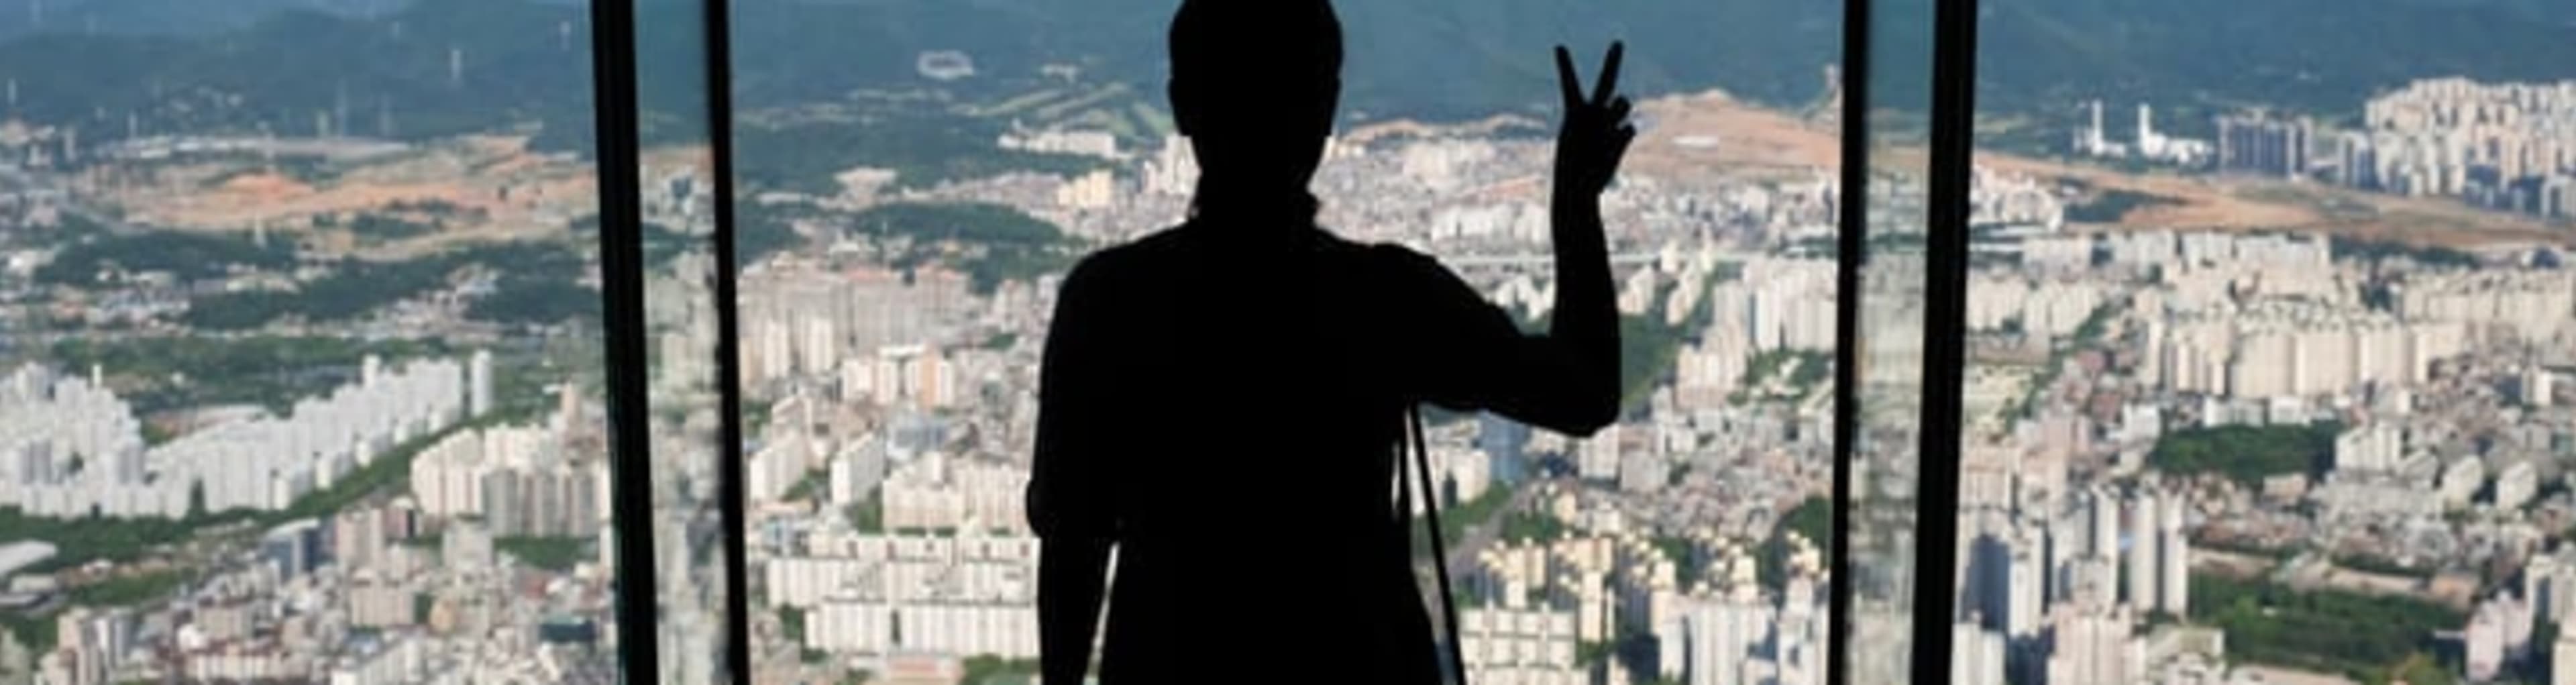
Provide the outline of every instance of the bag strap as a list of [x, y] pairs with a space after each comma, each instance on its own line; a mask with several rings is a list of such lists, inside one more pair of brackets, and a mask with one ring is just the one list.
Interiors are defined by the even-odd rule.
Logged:
[[[1406, 409], [1408, 442], [1418, 471], [1425, 509], [1425, 524], [1430, 540], [1439, 600], [1447, 627], [1447, 653], [1457, 684], [1468, 684], [1459, 629], [1460, 625], [1449, 573], [1446, 564], [1447, 549], [1441, 527], [1438, 498], [1429, 461], [1419, 405], [1409, 404]], [[1412, 489], [1409, 484], [1399, 488], [1399, 510], [1410, 514], [1409, 498]], [[1397, 466], [1400, 481], [1417, 480], [1404, 476], [1405, 468], [1400, 462]], [[1405, 445], [1399, 445], [1400, 453]]]

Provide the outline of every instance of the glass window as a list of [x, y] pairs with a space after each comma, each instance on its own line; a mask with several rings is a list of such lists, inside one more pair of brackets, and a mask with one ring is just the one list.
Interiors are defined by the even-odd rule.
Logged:
[[710, 4], [699, 0], [644, 0], [635, 6], [637, 123], [644, 318], [648, 365], [650, 522], [658, 613], [657, 680], [666, 683], [736, 683], [727, 660], [734, 641], [732, 613], [744, 610], [728, 575], [729, 542], [741, 539], [724, 515], [722, 489], [740, 452], [725, 450], [724, 384], [717, 265], [715, 143], [710, 125], [707, 28]]
[[2575, 559], [2563, 543], [2570, 418], [2561, 395], [2576, 288], [2561, 269], [2576, 106], [2566, 6], [2525, 3], [2277, 3], [2209, 16], [2166, 6], [1996, 2], [1983, 17], [1966, 387], [1959, 534], [1962, 567], [1956, 659], [1968, 683], [2301, 681], [2538, 682], [2576, 670], [2576, 647], [2560, 631]]
[[1932, 104], [1930, 80], [1935, 2], [1871, 2], [1865, 70], [1867, 119], [1856, 123], [1869, 148], [1860, 201], [1867, 225], [1857, 260], [1859, 285], [1856, 324], [1852, 446], [1846, 463], [1848, 558], [1842, 571], [1850, 576], [1846, 645], [1842, 663], [1847, 683], [1912, 682], [1918, 534], [1926, 319], [1929, 139]]
[[302, 3], [263, 12], [225, 4], [1, 2], [0, 23], [0, 575], [0, 671], [50, 682], [325, 680], [611, 681], [615, 675], [606, 537], [607, 501], [590, 103], [589, 30], [581, 3]]
[[[1464, 626], [1459, 643], [1474, 680], [1605, 676], [1634, 681], [1823, 683], [1827, 666], [1835, 317], [1839, 6], [1629, 2], [1598, 8], [1544, 2], [1509, 11], [1468, 4], [1422, 11], [1342, 2], [1348, 54], [1340, 122], [1315, 185], [1325, 226], [1349, 240], [1398, 243], [1434, 255], [1477, 290], [1535, 329], [1553, 303], [1546, 184], [1558, 105], [1548, 48], [1569, 44], [1588, 83], [1609, 39], [1628, 41], [1624, 89], [1637, 100], [1641, 130], [1622, 181], [1605, 199], [1622, 317], [1624, 410], [1616, 426], [1577, 441], [1492, 416], [1429, 412], [1428, 436]], [[1183, 220], [1198, 170], [1164, 100], [1166, 9], [1116, 15], [1066, 8], [744, 3], [734, 15], [742, 382], [747, 420], [753, 630], [761, 680], [828, 681], [862, 671], [1035, 674], [1035, 542], [1022, 511], [1037, 405], [1038, 363], [1061, 275], [1081, 256]]]

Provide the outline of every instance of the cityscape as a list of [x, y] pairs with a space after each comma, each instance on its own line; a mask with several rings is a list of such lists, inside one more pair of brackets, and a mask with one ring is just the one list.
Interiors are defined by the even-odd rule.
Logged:
[[[910, 51], [871, 87], [764, 97], [741, 108], [735, 179], [715, 179], [706, 132], [662, 119], [642, 155], [648, 369], [649, 423], [658, 636], [618, 635], [596, 201], [585, 105], [497, 99], [581, 83], [587, 29], [577, 9], [511, 3], [486, 26], [447, 25], [369, 2], [366, 15], [287, 14], [283, 27], [338, 31], [389, 80], [247, 85], [235, 78], [119, 85], [114, 106], [0, 60], [0, 657], [0, 682], [616, 683], [619, 645], [655, 640], [665, 683], [721, 682], [727, 611], [747, 613], [756, 683], [1036, 683], [1038, 541], [1024, 509], [1040, 354], [1062, 274], [1085, 253], [1180, 223], [1198, 172], [1150, 80], [1080, 59], [1020, 66], [977, 47]], [[2056, 97], [2040, 113], [1994, 112], [1974, 175], [1950, 682], [1966, 685], [2576, 683], [2576, 454], [2576, 273], [2564, 269], [2576, 165], [2576, 73], [2559, 82], [2447, 76], [2388, 80], [2339, 105], [2154, 102], [2124, 91]], [[1922, 353], [1921, 179], [1887, 165], [1860, 198], [1842, 193], [1838, 82], [1821, 63], [1802, 103], [1683, 81], [1636, 94], [1641, 136], [1603, 205], [1620, 305], [1625, 409], [1614, 426], [1579, 441], [1486, 414], [1426, 413], [1467, 680], [1487, 685], [1824, 685], [1838, 583], [1848, 583], [1851, 682], [1906, 682], [1912, 567], [1912, 506]], [[1549, 113], [1499, 108], [1470, 117], [1351, 116], [1330, 141], [1314, 186], [1335, 234], [1428, 252], [1534, 329], [1550, 315]], [[1862, 297], [1862, 437], [1852, 463], [1834, 463], [1836, 302]], [[715, 185], [737, 189], [739, 377], [719, 378]], [[0, 54], [52, 39], [103, 66], [138, 57], [120, 40], [73, 41], [72, 0], [0, 33]], [[746, 493], [747, 597], [726, 597], [717, 482], [737, 468]], [[1867, 287], [1837, 293], [1836, 224], [1843, 201], [1872, 206]], [[742, 388], [740, 464], [723, 464], [718, 388]], [[253, 42], [279, 33], [226, 28], [169, 42]], [[1852, 536], [1848, 568], [1831, 562], [1836, 532]], [[1852, 502], [1833, 502], [1836, 468], [1851, 475]]]

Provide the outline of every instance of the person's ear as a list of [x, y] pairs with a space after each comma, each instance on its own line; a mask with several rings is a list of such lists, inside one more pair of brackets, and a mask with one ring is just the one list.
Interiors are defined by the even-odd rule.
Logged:
[[1167, 80], [1167, 97], [1171, 105], [1175, 127], [1181, 136], [1195, 138], [1199, 127], [1198, 118], [1204, 109], [1199, 106], [1194, 90], [1185, 86], [1179, 78]]

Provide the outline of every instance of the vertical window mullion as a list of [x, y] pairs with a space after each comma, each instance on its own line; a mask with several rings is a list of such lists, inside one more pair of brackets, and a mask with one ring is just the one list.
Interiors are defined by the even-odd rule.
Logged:
[[1831, 477], [1834, 534], [1828, 548], [1831, 598], [1828, 607], [1827, 681], [1836, 685], [1849, 683], [1848, 655], [1857, 575], [1851, 572], [1853, 473], [1859, 429], [1861, 273], [1866, 245], [1869, 165], [1868, 128], [1871, 0], [1844, 0], [1840, 127], [1840, 162], [1837, 216], [1836, 360], [1834, 367], [1834, 414]]
[[612, 458], [612, 526], [615, 541], [617, 624], [621, 680], [643, 683], [658, 678], [658, 605], [652, 520], [646, 337], [643, 276], [634, 0], [592, 0], [590, 6], [600, 245], [609, 433]]
[[1977, 0], [1939, 0], [1935, 10], [1930, 166], [1926, 202], [1928, 219], [1923, 387], [1917, 521], [1912, 672], [1918, 678], [1944, 679], [1949, 673], [1954, 615], [1964, 364], [1964, 343], [1972, 164]]
[[749, 614], [747, 599], [747, 526], [742, 424], [742, 392], [739, 369], [736, 222], [734, 213], [733, 134], [729, 0], [706, 0], [705, 35], [709, 142], [712, 151], [711, 188], [715, 259], [713, 295], [717, 319], [716, 356], [719, 403], [719, 508], [725, 533], [723, 547], [726, 594], [726, 670], [736, 682], [751, 682]]

